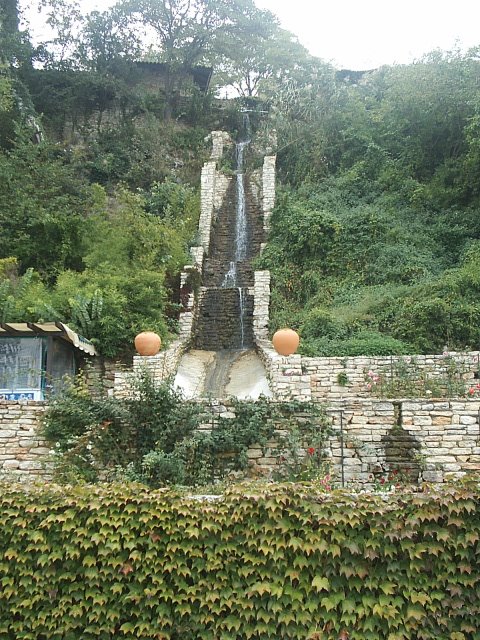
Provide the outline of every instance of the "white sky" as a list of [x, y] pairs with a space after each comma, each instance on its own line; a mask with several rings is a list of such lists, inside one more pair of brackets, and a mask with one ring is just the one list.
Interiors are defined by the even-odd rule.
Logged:
[[[360, 0], [256, 0], [257, 6], [268, 9], [277, 15], [283, 27], [298, 36], [299, 40], [312, 54], [332, 63], [338, 68], [361, 69], [375, 68], [383, 64], [406, 63], [436, 48], [447, 50], [459, 45], [463, 50], [480, 44], [480, 0]], [[80, 4], [85, 11], [103, 10], [114, 4], [114, 0], [81, 0]], [[35, 12], [29, 12], [32, 31], [39, 26], [39, 18]], [[36, 4], [35, 0], [20, 0], [23, 7], [31, 7]]]

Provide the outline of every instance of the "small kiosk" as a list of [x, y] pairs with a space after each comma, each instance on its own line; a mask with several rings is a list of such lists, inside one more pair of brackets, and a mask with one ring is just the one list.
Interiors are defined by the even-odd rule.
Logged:
[[0, 400], [44, 400], [64, 386], [65, 376], [72, 377], [76, 374], [79, 364], [88, 356], [95, 356], [96, 352], [92, 343], [73, 331], [65, 324], [58, 322], [46, 323], [0, 323]]

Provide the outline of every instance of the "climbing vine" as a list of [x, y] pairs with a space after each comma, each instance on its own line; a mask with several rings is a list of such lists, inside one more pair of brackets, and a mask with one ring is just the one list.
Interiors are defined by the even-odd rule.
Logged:
[[422, 493], [403, 492], [392, 496], [319, 491], [303, 484], [233, 486], [217, 501], [200, 500], [169, 490], [150, 491], [137, 486], [79, 487], [0, 487], [0, 507], [2, 515], [0, 542], [0, 637], [11, 640], [112, 638], [174, 640], [224, 639], [345, 640], [478, 640], [480, 523], [478, 482]]

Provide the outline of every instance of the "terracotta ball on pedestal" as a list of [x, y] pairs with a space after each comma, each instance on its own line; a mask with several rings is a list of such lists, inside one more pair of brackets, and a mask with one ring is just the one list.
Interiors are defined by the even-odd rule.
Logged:
[[159, 335], [154, 332], [148, 331], [144, 331], [137, 335], [134, 342], [135, 348], [140, 356], [152, 356], [157, 355], [159, 351], [161, 346], [161, 339]]
[[275, 349], [280, 355], [287, 356], [292, 355], [298, 349], [300, 337], [294, 330], [288, 328], [284, 328], [277, 331], [272, 338], [272, 342]]

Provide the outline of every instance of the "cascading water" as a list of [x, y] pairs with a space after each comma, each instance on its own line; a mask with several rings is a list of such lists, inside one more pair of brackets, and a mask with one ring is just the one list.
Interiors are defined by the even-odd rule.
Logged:
[[244, 153], [245, 148], [250, 142], [250, 124], [248, 114], [244, 114], [243, 126], [245, 135], [245, 139], [236, 143], [236, 196], [235, 243], [235, 249], [234, 260], [229, 263], [229, 267], [224, 277], [222, 284], [222, 288], [237, 288], [239, 295], [240, 323], [241, 331], [241, 347], [244, 348], [244, 325], [245, 303], [245, 292], [239, 284], [238, 277], [238, 264], [246, 259], [247, 252], [248, 232], [245, 191], [245, 176], [243, 171]]
[[203, 272], [204, 290], [195, 324], [195, 348], [189, 351], [182, 357], [174, 383], [187, 397], [201, 397], [224, 398], [231, 396], [254, 399], [262, 395], [271, 395], [263, 364], [254, 350], [253, 315], [253, 296], [248, 296], [248, 288], [253, 285], [252, 257], [258, 253], [263, 236], [261, 212], [257, 203], [248, 197], [249, 189], [244, 170], [244, 155], [250, 140], [249, 119], [245, 113], [242, 136], [236, 146], [236, 176], [230, 183], [224, 202], [219, 210], [212, 230], [209, 254], [205, 262]]

